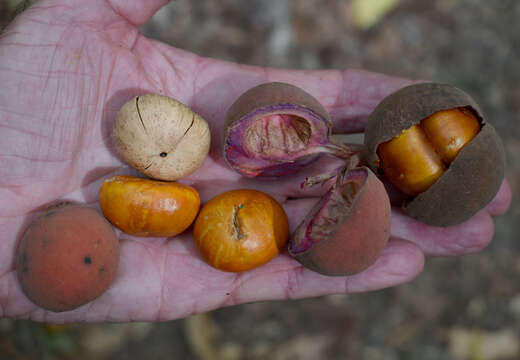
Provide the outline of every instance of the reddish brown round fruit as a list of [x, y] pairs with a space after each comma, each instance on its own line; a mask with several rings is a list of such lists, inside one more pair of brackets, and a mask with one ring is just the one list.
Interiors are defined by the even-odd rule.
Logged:
[[307, 268], [325, 275], [350, 275], [358, 273], [364, 270], [374, 263], [379, 257], [386, 245], [390, 234], [391, 210], [387, 193], [381, 181], [366, 167], [361, 167], [339, 175], [336, 184], [328, 192], [315, 206], [295, 231], [289, 243], [289, 253]]
[[48, 310], [58, 312], [71, 310], [91, 301], [106, 291], [115, 278], [119, 262], [119, 247], [118, 240], [112, 227], [96, 210], [82, 206], [68, 203], [50, 208], [41, 214], [29, 227], [24, 234], [19, 245], [16, 260], [17, 275], [23, 291], [29, 299], [37, 305]]
[[195, 243], [204, 260], [210, 265], [221, 270], [233, 272], [240, 272], [252, 269], [266, 263], [279, 253], [286, 244], [289, 234], [288, 219], [283, 209], [277, 201], [267, 194], [255, 190], [241, 189], [226, 192], [215, 197], [203, 206], [195, 222], [193, 235]]
[[194, 221], [200, 206], [200, 198], [198, 192], [190, 186], [175, 182], [168, 182], [146, 179], [130, 176], [115, 176], [104, 180], [99, 192], [99, 200], [102, 211], [105, 216], [112, 224], [128, 234], [145, 237], [168, 237], [177, 235], [186, 230]]
[[423, 83], [406, 87], [386, 97], [376, 108], [368, 119], [365, 131], [366, 158], [369, 166], [377, 173], [385, 176], [399, 188], [411, 197], [402, 205], [407, 214], [427, 224], [439, 226], [448, 226], [460, 223], [468, 219], [490, 202], [498, 191], [504, 177], [505, 159], [502, 143], [493, 126], [485, 121], [481, 111], [476, 103], [469, 95], [451, 85], [431, 83]]
[[246, 176], [253, 177], [273, 177], [294, 172], [316, 159], [320, 153], [327, 153], [342, 157], [346, 157], [348, 151], [340, 145], [332, 143], [330, 139], [331, 131], [331, 121], [327, 112], [319, 102], [311, 95], [299, 88], [289, 84], [275, 82], [263, 84], [248, 90], [238, 98], [228, 111], [224, 131], [223, 148], [224, 156], [229, 165], [237, 171]]

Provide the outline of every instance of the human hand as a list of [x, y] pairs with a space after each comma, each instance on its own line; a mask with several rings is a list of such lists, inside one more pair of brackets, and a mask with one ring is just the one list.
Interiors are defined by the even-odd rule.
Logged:
[[62, 313], [52, 313], [38, 308], [22, 294], [14, 269], [14, 254], [18, 240], [36, 211], [56, 199], [69, 199], [96, 206], [98, 185], [109, 175], [132, 172], [119, 158], [111, 141], [111, 129], [115, 115], [121, 106], [133, 96], [147, 92], [159, 93], [176, 98], [192, 108], [210, 123], [213, 144], [210, 154], [201, 169], [182, 181], [198, 189], [203, 202], [223, 191], [235, 188], [255, 188], [269, 193], [284, 205], [293, 230], [327, 187], [318, 186], [302, 191], [299, 185], [305, 175], [317, 174], [335, 165], [332, 158], [314, 163], [303, 175], [294, 175], [275, 182], [245, 179], [226, 166], [220, 153], [220, 134], [226, 110], [243, 91], [260, 83], [278, 81], [292, 83], [313, 94], [331, 113], [336, 134], [363, 131], [364, 120], [382, 97], [411, 82], [356, 70], [336, 71], [292, 71], [257, 68], [206, 59], [146, 38], [139, 34], [138, 26], [146, 22], [166, 0], [136, 1], [101, 0], [79, 1], [42, 0], [18, 17], [0, 37], [0, 125], [3, 135], [0, 144], [0, 229], [0, 316], [23, 318], [52, 322], [89, 321], [145, 321], [174, 319], [224, 306], [260, 300], [301, 298], [336, 293], [350, 293], [373, 290], [396, 285], [411, 280], [422, 270], [424, 255], [461, 255], [481, 250], [493, 237], [492, 216], [501, 214], [508, 208], [511, 197], [508, 184], [504, 183], [493, 202], [464, 224], [444, 229], [426, 226], [407, 217], [397, 209], [393, 210], [391, 239], [380, 259], [368, 271], [349, 277], [325, 277], [304, 268], [284, 253], [262, 267], [240, 274], [221, 272], [206, 265], [197, 254], [189, 231], [175, 238], [138, 238], [121, 233], [121, 263], [115, 283], [98, 299], [73, 311]]

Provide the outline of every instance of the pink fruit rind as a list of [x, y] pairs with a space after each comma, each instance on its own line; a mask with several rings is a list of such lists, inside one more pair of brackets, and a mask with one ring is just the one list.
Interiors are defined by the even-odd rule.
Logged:
[[[225, 158], [229, 165], [239, 171], [244, 175], [252, 177], [262, 176], [267, 177], [273, 177], [292, 173], [316, 159], [320, 153], [319, 146], [328, 144], [331, 130], [328, 122], [308, 108], [294, 104], [277, 104], [256, 109], [241, 118], [229, 127], [224, 146], [224, 152]], [[295, 151], [286, 153], [282, 156], [277, 157], [272, 155], [268, 156], [262, 154], [249, 151], [245, 145], [245, 139], [246, 133], [251, 127], [254, 122], [261, 120], [275, 114], [286, 115], [292, 115], [306, 120], [312, 128], [309, 139], [305, 139], [306, 143], [302, 149]]]

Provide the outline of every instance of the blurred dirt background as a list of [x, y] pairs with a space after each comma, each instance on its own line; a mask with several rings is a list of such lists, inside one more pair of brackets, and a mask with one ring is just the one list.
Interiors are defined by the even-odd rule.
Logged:
[[[464, 89], [476, 98], [504, 140], [508, 161], [507, 176], [514, 190], [513, 205], [508, 214], [495, 220], [496, 236], [491, 245], [481, 253], [458, 258], [428, 259], [423, 273], [411, 283], [387, 290], [357, 295], [339, 295], [288, 302], [264, 302], [238, 306], [171, 322], [126, 324], [50, 326], [24, 321], [0, 319], [0, 359], [198, 359], [207, 360], [272, 359], [276, 360], [309, 359], [428, 360], [461, 359], [476, 360], [495, 359], [512, 360], [520, 358], [520, 208], [520, 127], [518, 123], [520, 107], [520, 1], [516, 0], [293, 0], [262, 1], [216, 0], [195, 1], [177, 0], [161, 10], [141, 31], [147, 35], [201, 55], [255, 65], [309, 69], [354, 67], [406, 77], [448, 82]], [[21, 0], [0, 0], [0, 28], [4, 27], [23, 6]]]

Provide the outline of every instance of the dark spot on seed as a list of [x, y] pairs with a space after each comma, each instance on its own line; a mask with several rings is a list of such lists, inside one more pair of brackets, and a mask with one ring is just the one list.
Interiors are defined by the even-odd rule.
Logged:
[[91, 258], [90, 256], [86, 256], [84, 259], [84, 263], [87, 264], [91, 264], [92, 262]]
[[161, 152], [160, 155], [160, 157], [164, 157], [163, 158], [167, 156], [167, 153], [165, 152]]
[[98, 271], [99, 271], [100, 275], [101, 274], [105, 271], [104, 265], [100, 267]]
[[228, 296], [231, 294], [228, 292], [225, 294]]

